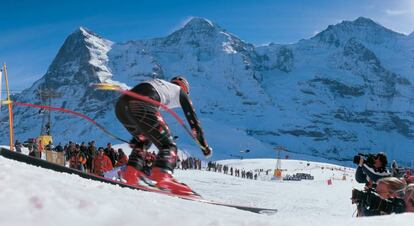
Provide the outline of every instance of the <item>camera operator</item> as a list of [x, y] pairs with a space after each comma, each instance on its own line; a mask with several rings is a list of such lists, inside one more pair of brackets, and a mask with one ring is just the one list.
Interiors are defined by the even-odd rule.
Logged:
[[368, 189], [364, 191], [360, 191], [355, 188], [352, 192], [352, 203], [357, 204], [358, 210], [358, 217], [363, 216], [373, 216], [389, 214], [394, 213], [402, 213], [406, 211], [406, 205], [407, 201], [403, 199], [406, 188], [406, 184], [404, 180], [399, 179], [395, 177], [387, 177], [377, 181], [376, 189]]
[[352, 203], [357, 204], [358, 216], [371, 216], [380, 215], [381, 213], [378, 209], [378, 205], [381, 204], [381, 198], [375, 193], [374, 188], [376, 187], [376, 183], [379, 179], [389, 177], [390, 175], [386, 168], [387, 162], [387, 158], [385, 153], [381, 152], [375, 155], [371, 154], [366, 155], [362, 154], [355, 156], [353, 162], [358, 165], [355, 176], [356, 181], [360, 183], [365, 183], [365, 191], [361, 191], [354, 189], [352, 192]]
[[407, 185], [405, 181], [405, 180], [400, 179], [395, 177], [387, 177], [377, 181], [376, 192], [382, 199], [393, 199], [397, 198], [402, 199], [404, 196], [405, 190]]
[[387, 164], [387, 156], [382, 152], [375, 155], [370, 154], [368, 155], [363, 155], [361, 154], [354, 157], [354, 163], [358, 164], [356, 172], [355, 178], [357, 182], [366, 184], [367, 189], [371, 188], [375, 188], [375, 184], [378, 180], [382, 178], [388, 177], [391, 175], [386, 168]]
[[352, 194], [352, 203], [357, 205], [358, 209], [358, 213], [357, 217], [370, 216], [376, 216], [395, 213], [402, 213], [406, 211], [406, 201], [400, 198], [395, 198], [383, 199], [376, 193], [372, 189], [365, 191], [360, 191], [356, 189], [353, 189]]

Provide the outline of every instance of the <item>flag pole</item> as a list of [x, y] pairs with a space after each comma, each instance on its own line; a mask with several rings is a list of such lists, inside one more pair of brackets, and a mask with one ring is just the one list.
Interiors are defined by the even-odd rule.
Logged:
[[5, 80], [7, 95], [7, 100], [4, 104], [8, 104], [9, 116], [9, 130], [10, 146], [10, 150], [12, 151], [14, 150], [13, 139], [14, 141], [13, 124], [13, 115], [12, 106], [12, 102], [10, 98], [10, 92], [8, 80], [8, 76], [6, 64], [4, 62], [3, 67], [3, 68]]

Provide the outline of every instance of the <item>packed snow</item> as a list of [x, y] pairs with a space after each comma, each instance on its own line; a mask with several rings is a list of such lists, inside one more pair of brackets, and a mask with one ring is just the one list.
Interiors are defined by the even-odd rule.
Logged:
[[[110, 225], [200, 225], [212, 226], [245, 225], [340, 225], [400, 225], [412, 225], [413, 214], [405, 214], [363, 218], [355, 218], [356, 206], [351, 204], [350, 197], [352, 188], [362, 189], [362, 185], [353, 181], [354, 169], [336, 165], [298, 160], [282, 160], [283, 174], [308, 173], [314, 176], [314, 180], [290, 181], [271, 181], [269, 176], [262, 173], [257, 180], [243, 179], [221, 173], [202, 170], [175, 170], [175, 178], [186, 183], [205, 198], [235, 204], [279, 209], [276, 215], [265, 215], [252, 213], [236, 209], [189, 201], [163, 195], [133, 190], [103, 183], [84, 179], [74, 175], [56, 172], [0, 157], [0, 203], [0, 225], [31, 225], [48, 226], [97, 225], [101, 226]], [[218, 162], [240, 169], [251, 170], [257, 169], [274, 170], [276, 163], [276, 159], [254, 159], [236, 160], [232, 159]], [[332, 179], [332, 186], [327, 183], [328, 179]]]

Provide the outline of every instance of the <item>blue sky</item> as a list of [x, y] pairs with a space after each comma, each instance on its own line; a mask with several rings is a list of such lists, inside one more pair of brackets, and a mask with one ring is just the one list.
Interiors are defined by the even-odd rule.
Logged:
[[0, 0], [0, 62], [6, 62], [8, 66], [11, 89], [18, 91], [27, 88], [44, 74], [66, 37], [78, 27], [83, 26], [112, 41], [117, 42], [166, 36], [183, 25], [190, 17], [204, 17], [214, 22], [247, 42], [259, 45], [271, 42], [278, 43], [292, 43], [304, 38], [309, 38], [329, 25], [338, 23], [343, 20], [353, 20], [360, 16], [368, 17], [393, 30], [407, 34], [414, 32], [414, 0], [285, 0], [211, 0], [199, 1], [178, 0], [162, 1], [158, 0], [146, 1], [135, 0], [115, 1], [96, 0], [46, 1], [18, 1]]

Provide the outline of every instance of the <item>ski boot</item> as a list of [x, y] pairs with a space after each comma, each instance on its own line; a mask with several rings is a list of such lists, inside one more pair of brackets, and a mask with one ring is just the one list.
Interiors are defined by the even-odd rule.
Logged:
[[178, 182], [177, 180], [173, 178], [172, 174], [174, 169], [176, 165], [177, 157], [175, 149], [169, 150], [171, 149], [164, 149], [159, 152], [156, 160], [155, 165], [152, 169], [150, 179], [155, 182], [155, 185], [158, 189], [166, 191], [176, 195], [189, 196], [200, 196], [193, 191], [190, 187], [183, 183]]
[[183, 196], [200, 196], [200, 195], [193, 191], [189, 186], [174, 179], [172, 175], [172, 171], [168, 169], [158, 168], [160, 167], [154, 167], [152, 170], [151, 176], [151, 180], [155, 182], [155, 186], [159, 189], [165, 191], [167, 191], [173, 194]]
[[124, 171], [123, 170], [120, 174], [121, 181], [129, 185], [134, 185], [138, 184], [138, 180], [141, 178], [143, 173], [139, 170], [138, 171], [135, 167], [128, 165], [127, 165]]
[[133, 150], [130, 155], [127, 165], [123, 171], [120, 174], [121, 181], [129, 185], [142, 185], [154, 187], [154, 183], [150, 180], [143, 170], [145, 163], [144, 157], [145, 155], [143, 143], [132, 138], [130, 145]]

